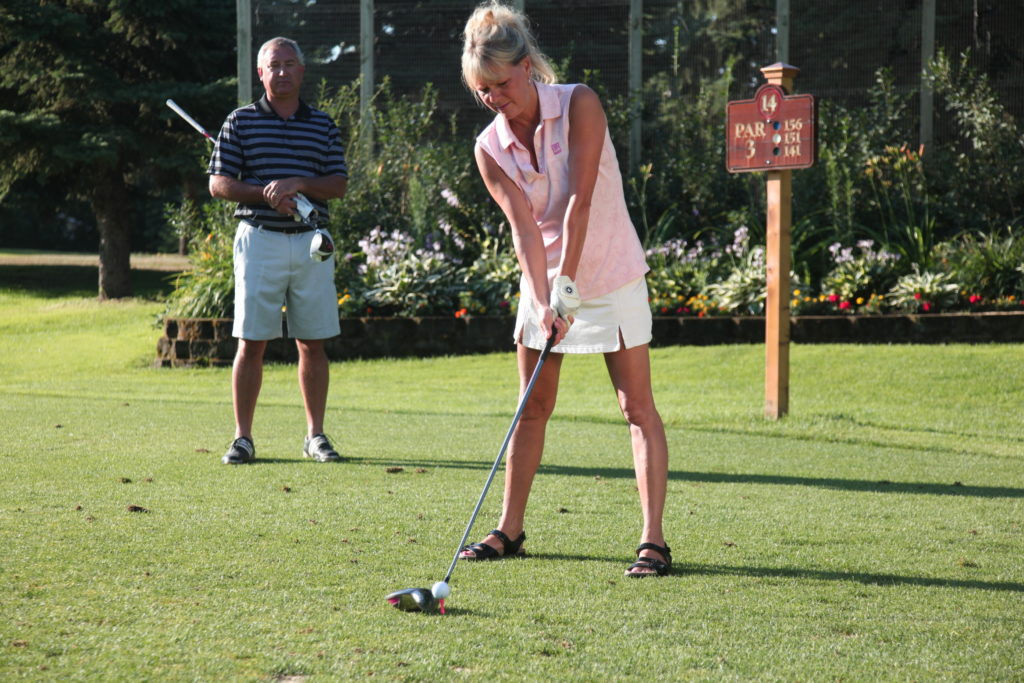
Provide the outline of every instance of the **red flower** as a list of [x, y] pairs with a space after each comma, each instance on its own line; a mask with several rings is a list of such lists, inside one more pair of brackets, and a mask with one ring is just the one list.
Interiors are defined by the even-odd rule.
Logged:
[[974, 294], [969, 297], [969, 302], [972, 304], [980, 303], [982, 301], [982, 297], [980, 295]]
[[915, 300], [919, 300], [922, 298], [922, 294], [920, 292], [916, 292], [914, 295]]
[[468, 312], [466, 308], [463, 308], [459, 310], [454, 313], [456, 318], [460, 318], [466, 316]]
[[926, 312], [930, 311], [931, 307], [931, 303], [926, 301], [922, 303], [922, 307], [925, 312]]
[[841, 310], [845, 310], [849, 309], [851, 305], [849, 301], [844, 301], [840, 302], [839, 307]]
[[838, 294], [830, 294], [828, 297], [828, 301], [832, 303], [838, 302], [840, 298]]
[[662, 314], [666, 314], [668, 312], [668, 308], [666, 307], [661, 307], [660, 311]]
[[681, 305], [680, 307], [676, 309], [676, 315], [678, 315], [683, 312], [683, 308]]
[[705, 313], [704, 311], [700, 311], [698, 314], [699, 319], [700, 318], [705, 317]]

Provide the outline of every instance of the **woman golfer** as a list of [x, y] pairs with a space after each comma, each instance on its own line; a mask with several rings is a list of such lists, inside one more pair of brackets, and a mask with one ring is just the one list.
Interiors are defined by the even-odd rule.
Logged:
[[648, 269], [643, 250], [627, 212], [622, 182], [602, 105], [594, 91], [584, 85], [558, 85], [551, 66], [538, 49], [524, 15], [493, 0], [478, 7], [466, 23], [462, 59], [463, 79], [478, 101], [498, 115], [476, 140], [475, 157], [484, 183], [508, 219], [522, 272], [520, 301], [515, 333], [521, 387], [525, 388], [550, 333], [557, 341], [528, 401], [509, 445], [502, 515], [498, 527], [479, 543], [467, 546], [459, 556], [466, 560], [487, 560], [523, 554], [525, 507], [542, 456], [547, 422], [555, 405], [563, 353], [603, 353], [619, 403], [630, 429], [634, 463], [644, 522], [636, 560], [625, 573], [632, 578], [668, 574], [672, 558], [662, 531], [668, 461], [666, 435], [652, 395], [648, 349], [652, 326], [645, 275]]

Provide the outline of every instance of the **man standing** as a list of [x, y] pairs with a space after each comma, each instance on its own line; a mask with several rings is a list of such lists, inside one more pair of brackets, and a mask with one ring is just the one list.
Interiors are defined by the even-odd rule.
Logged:
[[310, 257], [314, 238], [322, 239], [315, 226], [316, 217], [327, 217], [327, 199], [343, 197], [347, 184], [347, 170], [336, 126], [326, 113], [311, 108], [299, 98], [304, 71], [303, 54], [295, 41], [280, 37], [268, 41], [258, 50], [257, 71], [266, 93], [259, 101], [233, 111], [222, 126], [208, 169], [210, 195], [237, 203], [235, 215], [240, 221], [234, 243], [235, 307], [233, 335], [239, 339], [232, 375], [235, 439], [222, 460], [227, 465], [254, 461], [253, 419], [263, 376], [263, 359], [268, 340], [282, 336], [281, 309], [286, 306], [289, 335], [295, 338], [298, 352], [298, 376], [308, 425], [302, 454], [323, 463], [341, 460], [323, 431], [329, 380], [329, 365], [323, 342], [340, 333], [333, 255], [321, 261]]

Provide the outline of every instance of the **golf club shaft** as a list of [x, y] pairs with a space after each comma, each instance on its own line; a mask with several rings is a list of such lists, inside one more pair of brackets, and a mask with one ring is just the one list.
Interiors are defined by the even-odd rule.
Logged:
[[457, 563], [462, 550], [465, 545], [490, 486], [495, 476], [516, 427], [524, 410], [525, 405], [538, 378], [544, 363], [550, 353], [557, 333], [553, 330], [542, 351], [529, 381], [519, 402], [517, 410], [483, 488], [445, 577], [443, 582], [448, 583]]
[[211, 142], [215, 142], [213, 138], [204, 128], [201, 124], [200, 124], [186, 112], [172, 99], [167, 99], [165, 104], [196, 130]]

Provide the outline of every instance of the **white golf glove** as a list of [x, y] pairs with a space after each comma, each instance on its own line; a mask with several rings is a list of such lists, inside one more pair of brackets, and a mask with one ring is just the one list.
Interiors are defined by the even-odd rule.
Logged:
[[569, 321], [576, 313], [580, 306], [581, 302], [577, 288], [572, 279], [565, 275], [560, 275], [555, 278], [551, 292], [550, 306], [560, 318]]
[[326, 232], [320, 229], [316, 229], [313, 236], [310, 247], [310, 258], [316, 262], [321, 262], [330, 258], [334, 253], [335, 247], [330, 235]]

